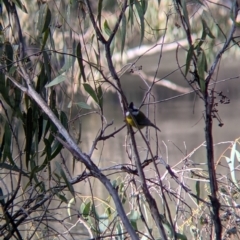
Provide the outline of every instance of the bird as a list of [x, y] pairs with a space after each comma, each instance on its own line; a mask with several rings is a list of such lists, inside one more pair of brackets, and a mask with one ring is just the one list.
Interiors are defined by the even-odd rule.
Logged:
[[144, 113], [134, 106], [133, 102], [131, 102], [128, 107], [128, 111], [126, 113], [126, 122], [133, 127], [138, 128], [136, 129], [141, 129], [148, 126], [154, 127], [156, 129], [161, 132], [161, 130], [155, 125], [146, 117]]

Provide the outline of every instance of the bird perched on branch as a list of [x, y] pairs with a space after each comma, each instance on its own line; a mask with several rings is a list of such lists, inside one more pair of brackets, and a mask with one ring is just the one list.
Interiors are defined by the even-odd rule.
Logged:
[[144, 113], [134, 106], [133, 102], [131, 102], [128, 107], [128, 111], [126, 113], [126, 122], [133, 127], [140, 129], [141, 129], [148, 126], [154, 127], [156, 129], [161, 132], [161, 130], [155, 125], [146, 117]]

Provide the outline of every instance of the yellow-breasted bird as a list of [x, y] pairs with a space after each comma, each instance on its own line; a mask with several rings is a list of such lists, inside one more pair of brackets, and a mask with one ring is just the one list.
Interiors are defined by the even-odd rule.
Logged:
[[154, 127], [156, 129], [161, 132], [161, 130], [156, 126], [146, 117], [144, 113], [134, 106], [133, 102], [131, 102], [128, 107], [128, 111], [126, 113], [126, 122], [133, 127], [140, 129], [141, 129], [148, 126]]

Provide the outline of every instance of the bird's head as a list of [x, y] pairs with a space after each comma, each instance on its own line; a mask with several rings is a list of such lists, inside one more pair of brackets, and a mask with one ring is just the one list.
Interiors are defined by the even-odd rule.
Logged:
[[128, 111], [126, 112], [126, 116], [129, 116], [130, 114], [134, 116], [137, 116], [139, 113], [139, 109], [138, 108], [134, 106], [133, 102], [131, 102], [128, 107]]

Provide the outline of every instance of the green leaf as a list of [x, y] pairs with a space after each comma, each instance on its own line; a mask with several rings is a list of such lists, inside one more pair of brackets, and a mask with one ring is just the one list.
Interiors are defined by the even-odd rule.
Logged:
[[40, 38], [43, 31], [44, 23], [43, 19], [46, 17], [47, 12], [47, 8], [48, 8], [47, 4], [41, 4], [38, 16], [37, 28], [38, 30], [38, 35]]
[[101, 31], [101, 20], [102, 8], [103, 4], [102, 6], [103, 0], [99, 0], [98, 3], [98, 14], [97, 19], [98, 17], [99, 27]]
[[83, 202], [80, 207], [80, 212], [84, 218], [88, 218], [91, 212], [92, 207], [92, 203], [90, 201], [87, 203]]
[[84, 109], [92, 109], [91, 106], [84, 102], [79, 102], [75, 104], [79, 105], [78, 106]]
[[38, 119], [38, 141], [39, 143], [42, 137], [43, 131], [43, 122], [44, 120], [42, 115], [40, 115]]
[[148, 4], [148, 0], [141, 0], [142, 12], [143, 10], [144, 16], [147, 10]]
[[19, 0], [12, 0], [16, 5], [19, 9], [21, 9], [23, 12], [28, 13], [26, 8], [24, 4]]
[[44, 86], [47, 88], [54, 86], [61, 83], [62, 81], [63, 83], [66, 79], [66, 76], [64, 75], [60, 75], [57, 77], [52, 81], [48, 84]]
[[33, 113], [32, 108], [29, 108], [26, 115], [26, 119], [24, 127], [26, 140], [25, 150], [26, 164], [27, 169], [28, 167], [31, 156], [31, 151], [33, 136]]
[[98, 104], [98, 98], [95, 91], [94, 90], [91, 86], [92, 85], [87, 84], [89, 83], [84, 83], [83, 85], [86, 92], [92, 97], [94, 101]]
[[51, 11], [49, 9], [47, 4], [42, 4], [40, 8], [38, 22], [38, 26], [39, 34], [43, 33], [48, 29], [51, 22]]
[[81, 47], [81, 43], [79, 42], [76, 49], [77, 58], [79, 65], [81, 74], [83, 78], [84, 82], [86, 82], [86, 78], [85, 73], [83, 62]]
[[111, 43], [110, 48], [111, 55], [113, 55], [113, 54], [115, 47], [115, 39], [114, 37]]
[[[66, 204], [68, 204], [68, 202], [67, 198], [63, 195], [56, 192], [56, 194], [60, 200]], [[71, 215], [70, 218], [71, 220]]]
[[123, 54], [124, 46], [125, 46], [126, 32], [127, 32], [126, 27], [127, 26], [126, 23], [126, 17], [124, 13], [123, 15], [122, 22], [121, 37], [121, 55]]
[[43, 56], [45, 69], [47, 78], [47, 81], [50, 81], [52, 79], [51, 76], [51, 70], [50, 59], [49, 61], [50, 57], [46, 51], [44, 51], [42, 52]]
[[131, 211], [128, 217], [132, 226], [134, 229], [134, 230], [138, 230], [137, 227], [137, 222], [140, 218], [140, 216], [139, 212], [135, 210], [131, 210]]
[[197, 201], [198, 206], [199, 204], [200, 190], [200, 181], [197, 181], [196, 184], [195, 189], [196, 187], [197, 198], [198, 196]]
[[41, 51], [43, 51], [46, 45], [48, 37], [49, 37], [50, 29], [48, 28], [44, 33], [42, 40]]
[[65, 112], [64, 111], [60, 111], [60, 120], [65, 129], [68, 131], [68, 118]]
[[130, 0], [129, 7], [128, 22], [130, 21], [131, 29], [132, 31], [132, 27], [134, 23], [134, 13], [133, 8], [134, 0]]
[[29, 177], [29, 175], [24, 171], [17, 167], [19, 166], [15, 165], [11, 165], [7, 163], [0, 163], [0, 168], [2, 169], [6, 169], [8, 170], [17, 172], [27, 177]]
[[206, 24], [204, 20], [202, 19], [201, 18], [202, 22], [202, 34], [200, 39], [197, 40], [199, 40], [198, 43], [195, 48], [198, 52], [201, 51], [201, 47], [204, 42], [205, 42], [207, 35], [206, 28]]
[[108, 24], [107, 20], [105, 20], [104, 23], [104, 29], [105, 33], [109, 36], [113, 33], [112, 32]]
[[9, 90], [10, 90], [6, 83], [5, 76], [2, 71], [1, 73], [0, 71], [0, 92], [6, 103], [11, 107], [13, 107], [12, 100], [13, 99], [9, 97]]
[[187, 238], [184, 234], [176, 233], [177, 239], [183, 240], [187, 240]]
[[10, 43], [11, 42], [5, 42], [4, 45], [4, 50], [6, 61], [8, 71], [10, 71], [11, 67], [12, 67], [13, 59], [13, 52], [14, 54], [12, 46]]
[[207, 65], [206, 58], [204, 51], [202, 50], [199, 55], [198, 57], [197, 66], [198, 70], [199, 80], [200, 81], [199, 86], [202, 92], [205, 92], [206, 87], [205, 82], [205, 70]]
[[140, 40], [140, 44], [141, 46], [144, 37], [145, 29], [144, 15], [144, 11], [142, 6], [140, 4], [138, 0], [136, 0], [135, 3], [135, 4], [138, 14], [140, 21], [141, 35]]
[[36, 90], [41, 96], [45, 98], [46, 96], [46, 89], [44, 87], [46, 84], [48, 80], [48, 79], [45, 73], [45, 67], [43, 63], [42, 62], [41, 70], [40, 74], [38, 76], [36, 88]]
[[44, 151], [45, 154], [46, 152], [46, 160], [44, 162], [44, 166], [42, 167], [46, 167], [51, 158], [51, 142], [47, 139], [45, 137], [44, 142], [45, 146]]
[[192, 59], [194, 52], [194, 47], [195, 46], [191, 45], [188, 51], [186, 61], [185, 76], [187, 75], [189, 70]]
[[0, 203], [3, 208], [5, 204], [5, 200], [4, 199], [9, 196], [3, 195], [3, 192], [1, 186], [0, 189]]
[[97, 91], [98, 103], [101, 109], [103, 108], [103, 94], [102, 89], [100, 84], [97, 89]]
[[75, 198], [75, 192], [73, 187], [71, 183], [69, 182], [67, 177], [61, 166], [57, 161], [56, 164], [56, 165], [61, 177], [62, 177], [66, 184], [68, 189], [74, 198]]
[[187, 8], [187, 4], [186, 0], [182, 0], [181, 2], [183, 11], [184, 19], [188, 29], [189, 29], [189, 32], [191, 30], [190, 26], [188, 13]]
[[203, 19], [202, 18], [202, 23], [204, 30], [205, 28], [205, 32], [210, 38], [214, 39], [215, 37], [212, 33], [210, 28], [208, 26], [205, 20]]

